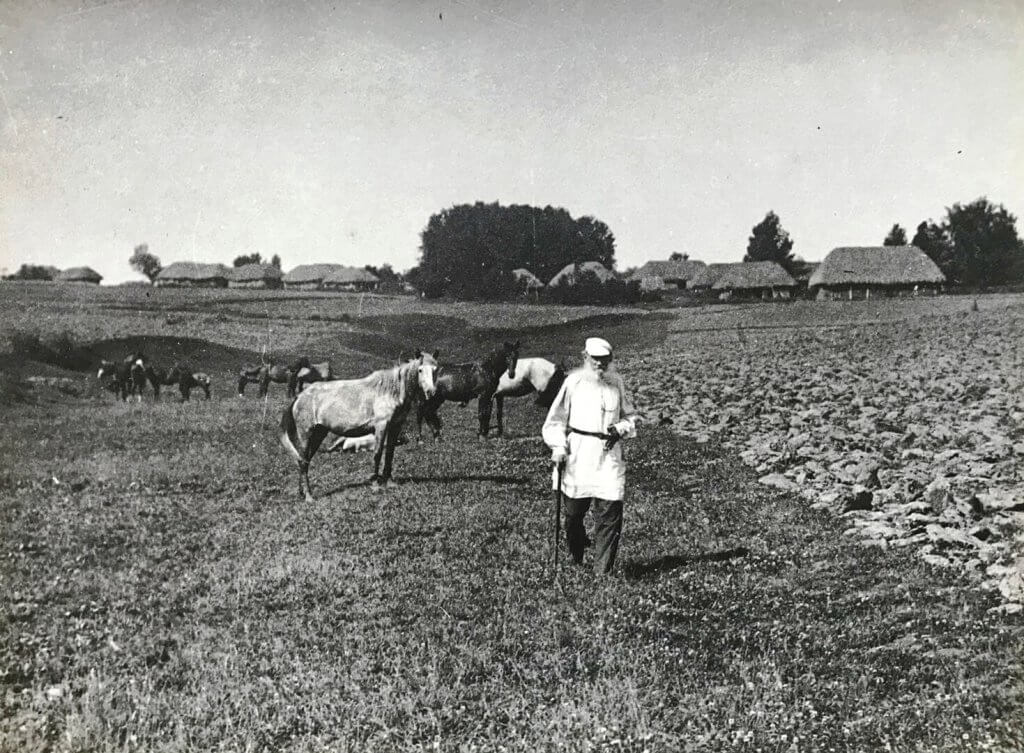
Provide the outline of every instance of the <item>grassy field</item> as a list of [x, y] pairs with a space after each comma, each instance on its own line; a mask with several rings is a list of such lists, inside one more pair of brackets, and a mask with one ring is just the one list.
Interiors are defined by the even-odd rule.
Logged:
[[[848, 522], [765, 485], [716, 434], [699, 443], [652, 424], [628, 449], [631, 476], [619, 573], [604, 582], [570, 569], [555, 587], [546, 566], [551, 507], [545, 452], [537, 437], [543, 413], [527, 399], [506, 403], [508, 438], [478, 441], [473, 408], [445, 407], [446, 441], [398, 448], [395, 485], [377, 495], [369, 489], [370, 456], [318, 457], [311, 468], [316, 503], [297, 500], [294, 471], [274, 436], [284, 397], [235, 399], [225, 384], [210, 401], [115, 404], [109, 394], [42, 392], [35, 402], [2, 405], [0, 445], [0, 751], [382, 750], [1019, 750], [1024, 747], [1022, 617], [993, 611], [999, 600], [951, 571], [933, 569], [908, 550], [860, 546], [843, 532]], [[6, 336], [29, 331], [48, 339], [65, 331], [98, 354], [144, 344], [155, 358], [187, 353], [225, 382], [243, 356], [315, 349], [354, 373], [395, 359], [397, 350], [418, 344], [463, 356], [508, 333], [522, 335], [525, 355], [573, 356], [584, 334], [603, 334], [620, 346], [621, 366], [653, 415], [701, 380], [702, 357], [719, 364], [730, 346], [750, 357], [755, 332], [743, 340], [728, 327], [829, 328], [825, 349], [864, 322], [925, 338], [930, 327], [906, 327], [925, 318], [939, 328], [971, 302], [956, 298], [855, 308], [839, 304], [688, 309], [671, 315], [553, 308], [425, 304], [416, 300], [350, 296], [303, 296], [167, 291], [88, 291], [54, 297], [52, 287], [20, 286], [0, 300]], [[72, 372], [8, 357], [7, 368], [19, 377], [40, 369], [87, 379]], [[30, 311], [63, 306], [53, 320]]]

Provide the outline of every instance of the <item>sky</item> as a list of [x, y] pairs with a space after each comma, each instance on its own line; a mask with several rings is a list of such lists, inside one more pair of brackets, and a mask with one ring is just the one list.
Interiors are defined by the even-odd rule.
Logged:
[[188, 260], [229, 264], [239, 254], [280, 255], [285, 271], [300, 263], [389, 264], [402, 271], [418, 263], [420, 233], [434, 212], [476, 201], [563, 207], [574, 217], [589, 215], [604, 221], [615, 235], [619, 270], [678, 252], [709, 262], [742, 260], [751, 228], [773, 210], [794, 241], [794, 254], [817, 261], [838, 245], [879, 245], [894, 222], [912, 232], [921, 220], [942, 218], [946, 207], [985, 196], [1021, 218], [1024, 199], [1024, 0], [821, 0], [706, 2], [476, 2], [469, 0], [352, 2], [223, 0], [0, 0], [0, 266], [14, 272], [22, 263], [93, 267], [111, 284], [140, 277], [127, 264], [135, 245], [145, 243], [165, 264]]

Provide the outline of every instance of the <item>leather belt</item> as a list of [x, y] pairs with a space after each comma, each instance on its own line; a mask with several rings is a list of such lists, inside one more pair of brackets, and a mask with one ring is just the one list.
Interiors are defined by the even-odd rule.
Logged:
[[582, 430], [569, 426], [566, 433], [575, 433], [580, 435], [593, 437], [605, 440], [611, 439], [614, 436], [606, 433], [587, 431]]

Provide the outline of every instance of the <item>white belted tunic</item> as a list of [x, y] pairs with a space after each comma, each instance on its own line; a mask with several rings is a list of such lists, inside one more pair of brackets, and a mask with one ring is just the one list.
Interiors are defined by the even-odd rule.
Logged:
[[[607, 434], [609, 428], [614, 425], [623, 440], [636, 434], [636, 415], [621, 376], [611, 370], [602, 375], [595, 370], [584, 367], [570, 373], [552, 404], [542, 430], [543, 441], [553, 450], [561, 448], [567, 451], [566, 464], [562, 481], [562, 491], [569, 498], [595, 497], [607, 500], [622, 500], [624, 495], [625, 473], [621, 440], [608, 452], [603, 438], [578, 433], [569, 430]], [[553, 474], [553, 488], [555, 488], [557, 476]]]

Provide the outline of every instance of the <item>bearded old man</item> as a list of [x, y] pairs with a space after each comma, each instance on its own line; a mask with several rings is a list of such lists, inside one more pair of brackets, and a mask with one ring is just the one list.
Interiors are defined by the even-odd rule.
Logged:
[[635, 436], [637, 417], [621, 377], [612, 367], [612, 346], [603, 338], [591, 337], [586, 340], [583, 353], [584, 365], [569, 374], [550, 409], [542, 430], [543, 441], [551, 448], [556, 490], [559, 476], [565, 500], [565, 527], [568, 547], [575, 564], [581, 565], [588, 540], [583, 520], [588, 510], [593, 509], [593, 525], [595, 552], [594, 572], [605, 575], [613, 569], [622, 529], [625, 470], [621, 440]]

